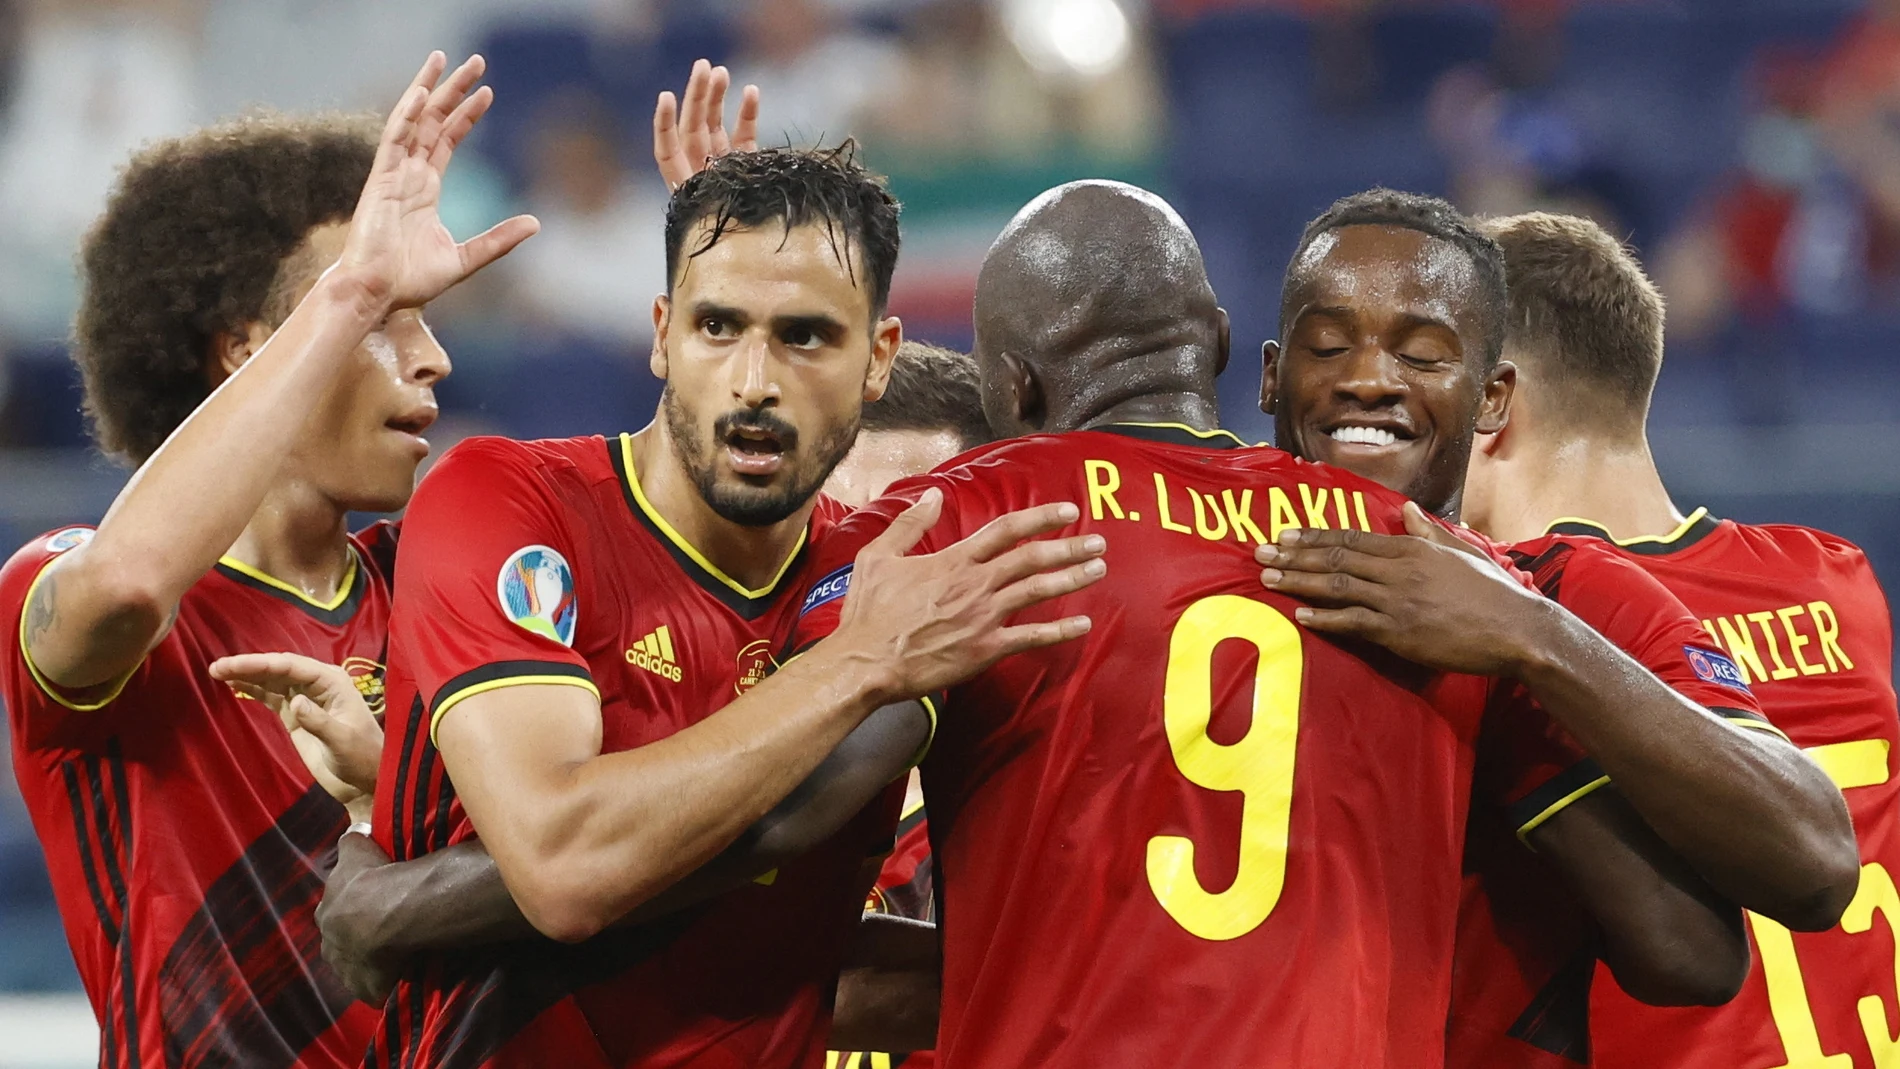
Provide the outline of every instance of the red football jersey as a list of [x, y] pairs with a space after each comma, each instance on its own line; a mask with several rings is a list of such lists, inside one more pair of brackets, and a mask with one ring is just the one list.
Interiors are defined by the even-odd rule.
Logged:
[[[1840, 538], [1799, 526], [1743, 526], [1696, 511], [1672, 537], [1623, 542], [1618, 550], [1673, 590], [1701, 619], [1711, 641], [1733, 658], [1771, 719], [1825, 768], [1844, 791], [1857, 832], [1863, 866], [1859, 891], [1838, 927], [1822, 933], [1793, 933], [1764, 917], [1748, 915], [1754, 965], [1738, 998], [1720, 1008], [1653, 1008], [1623, 995], [1606, 972], [1599, 977], [1591, 1004], [1596, 1063], [1606, 1067], [1693, 1069], [1878, 1069], [1895, 1063], [1894, 1022], [1900, 1015], [1895, 983], [1900, 906], [1893, 875], [1900, 872], [1900, 844], [1892, 754], [1900, 735], [1891, 677], [1892, 631], [1887, 603], [1862, 551]], [[1555, 529], [1606, 536], [1599, 527], [1568, 521]]]
[[1440, 1064], [1473, 748], [1489, 683], [1426, 671], [1370, 647], [1333, 641], [1293, 624], [1294, 601], [1263, 589], [1250, 551], [1288, 527], [1319, 526], [1402, 533], [1401, 497], [1358, 477], [1222, 434], [1123, 424], [1099, 430], [1016, 439], [971, 452], [852, 516], [821, 549], [823, 578], [804, 599], [794, 641], [799, 647], [834, 628], [854, 553], [929, 485], [945, 491], [944, 515], [919, 548], [937, 550], [1008, 511], [1066, 498], [1084, 509], [1074, 530], [1100, 532], [1109, 542], [1107, 578], [1087, 590], [1021, 615], [1032, 620], [1088, 612], [1095, 627], [1086, 639], [1007, 659], [951, 694], [922, 773], [932, 821], [945, 947], [938, 1057], [945, 1066], [1432, 1066]]
[[[626, 436], [529, 442], [474, 438], [449, 452], [423, 482], [406, 516], [403, 567], [391, 632], [393, 703], [375, 821], [377, 838], [397, 860], [411, 859], [474, 836], [433, 743], [434, 727], [470, 694], [520, 683], [584, 687], [601, 698], [604, 753], [643, 746], [702, 720], [765, 676], [801, 585], [802, 544], [767, 588], [751, 591], [715, 569], [647, 503], [634, 471], [631, 438]], [[650, 925], [614, 929], [577, 946], [539, 939], [430, 957], [395, 989], [370, 1058], [371, 1066], [821, 1067], [841, 951], [864, 902], [863, 860], [888, 849], [902, 784], [826, 845], [756, 884]], [[842, 509], [823, 500], [807, 534], [816, 538]]]
[[45, 852], [56, 897], [80, 975], [101, 1027], [101, 1066], [341, 1067], [358, 1065], [377, 1018], [369, 1007], [355, 1003], [322, 959], [314, 912], [348, 820], [344, 809], [315, 784], [276, 713], [212, 680], [207, 666], [222, 655], [292, 650], [347, 667], [379, 710], [395, 528], [380, 524], [352, 539], [353, 567], [335, 601], [323, 605], [233, 559], [225, 559], [185, 594], [169, 632], [121, 686], [70, 694], [43, 681], [25, 654], [23, 607], [51, 561], [93, 536], [90, 527], [71, 527], [30, 542], [0, 570], [0, 602], [6, 606], [7, 653], [0, 661], [0, 693], [8, 710], [15, 775]]
[[[1514, 701], [1492, 711], [1481, 734], [1477, 793], [1467, 835], [1466, 882], [1460, 918], [1446, 1064], [1454, 1069], [1482, 1069], [1589, 1064], [1589, 989], [1597, 966], [1594, 925], [1560, 878], [1519, 841], [1556, 812], [1610, 781], [1549, 718], [1524, 718], [1520, 711], [1531, 699], [1514, 686]], [[1602, 541], [1569, 535], [1551, 535], [1509, 547], [1510, 558], [1541, 590], [1684, 696], [1741, 727], [1775, 732], [1734, 663], [1722, 653], [1675, 594]], [[1494, 775], [1521, 782], [1525, 747], [1536, 747], [1544, 759], [1567, 759], [1569, 767], [1545, 769], [1534, 777], [1544, 785], [1500, 808], [1485, 801], [1502, 793], [1489, 785]]]

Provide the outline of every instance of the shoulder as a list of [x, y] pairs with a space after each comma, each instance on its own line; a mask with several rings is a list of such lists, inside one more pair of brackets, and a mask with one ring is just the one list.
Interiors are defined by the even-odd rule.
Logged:
[[16, 551], [0, 570], [0, 599], [10, 606], [23, 603], [30, 588], [49, 563], [66, 553], [83, 545], [93, 537], [94, 528], [86, 525], [74, 525], [49, 531], [29, 541]]
[[1807, 527], [1789, 524], [1748, 525], [1726, 521], [1723, 525], [1730, 533], [1730, 537], [1750, 546], [1765, 555], [1778, 555], [1798, 561], [1856, 569], [1868, 567], [1865, 553], [1854, 543], [1837, 535]]
[[1676, 602], [1663, 585], [1611, 543], [1587, 535], [1549, 534], [1504, 547], [1511, 562], [1532, 577], [1534, 583], [1547, 597], [1573, 607], [1579, 599], [1593, 595], [1635, 599], [1640, 602]]

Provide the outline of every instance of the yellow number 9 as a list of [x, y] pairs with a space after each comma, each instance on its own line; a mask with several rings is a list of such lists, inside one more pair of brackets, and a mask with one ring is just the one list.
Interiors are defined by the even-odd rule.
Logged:
[[[1206, 940], [1232, 940], [1257, 928], [1276, 906], [1284, 886], [1303, 667], [1300, 632], [1289, 619], [1266, 604], [1241, 596], [1223, 595], [1198, 600], [1184, 613], [1171, 634], [1164, 689], [1164, 725], [1175, 763], [1187, 780], [1210, 790], [1243, 792], [1243, 804], [1237, 873], [1225, 891], [1208, 892], [1194, 873], [1195, 843], [1181, 836], [1154, 836], [1147, 844], [1146, 868], [1150, 886], [1161, 906], [1190, 933]], [[1212, 658], [1218, 644], [1231, 638], [1252, 643], [1258, 651], [1250, 729], [1232, 745], [1215, 744], [1207, 735], [1212, 712]]]

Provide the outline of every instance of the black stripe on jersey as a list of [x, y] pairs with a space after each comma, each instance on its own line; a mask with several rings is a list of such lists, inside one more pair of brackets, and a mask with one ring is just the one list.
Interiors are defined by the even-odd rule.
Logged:
[[365, 599], [365, 594], [370, 584], [369, 570], [359, 556], [356, 561], [349, 591], [344, 601], [333, 608], [323, 608], [290, 592], [261, 581], [221, 562], [213, 566], [215, 571], [228, 579], [266, 594], [295, 607], [326, 626], [339, 627], [349, 622]]
[[349, 825], [345, 810], [315, 783], [205, 888], [204, 900], [167, 951], [158, 973], [158, 990], [166, 1040], [165, 1064], [172, 1069], [241, 1065], [249, 1069], [288, 1069], [310, 1044], [332, 1028], [354, 999], [321, 959], [315, 908], [324, 890], [324, 874], [334, 865], [335, 841]]
[[1595, 759], [1584, 758], [1559, 773], [1551, 779], [1508, 807], [1508, 817], [1511, 828], [1521, 828], [1565, 798], [1605, 776]]
[[392, 523], [379, 522], [357, 533], [358, 540], [362, 544], [366, 560], [381, 577], [387, 587], [393, 589], [400, 525]]
[[121, 983], [122, 1010], [129, 1064], [141, 1065], [136, 997], [134, 951], [130, 928], [129, 901], [120, 872], [120, 864], [129, 870], [133, 825], [123, 751], [119, 739], [113, 736], [107, 743], [107, 755], [114, 798], [114, 810], [118, 818], [120, 837], [114, 857], [108, 864], [108, 873], [119, 896]]
[[1197, 432], [1185, 425], [1137, 423], [1115, 423], [1084, 429], [1148, 441], [1213, 449], [1233, 449], [1246, 447], [1246, 443], [1230, 432], [1218, 429], [1207, 432]]
[[404, 818], [405, 805], [408, 795], [411, 766], [417, 740], [427, 736], [427, 713], [419, 695], [413, 700], [406, 732], [404, 733], [392, 798], [392, 825], [391, 840], [395, 861], [413, 860], [419, 853], [409, 836], [410, 829]]
[[1506, 1033], [1511, 1037], [1581, 1065], [1590, 1065], [1591, 1053], [1589, 1030], [1589, 996], [1598, 958], [1593, 947], [1586, 945], [1578, 950], [1547, 982]]
[[1516, 551], [1509, 551], [1508, 556], [1518, 568], [1531, 575], [1534, 583], [1545, 597], [1554, 601], [1559, 599], [1568, 556], [1574, 552], [1575, 547], [1559, 543], [1534, 556]]
[[61, 763], [61, 770], [72, 812], [73, 824], [83, 875], [100, 924], [108, 942], [116, 943], [118, 939], [118, 925], [107, 905], [98, 873], [99, 862], [95, 862], [95, 849], [103, 852], [103, 846], [95, 848], [89, 832], [93, 824], [87, 811], [77, 765], [81, 758], [73, 758]]
[[[452, 678], [435, 692], [428, 707], [431, 714], [447, 699], [482, 684], [522, 676], [565, 676], [592, 682], [592, 676], [585, 667], [566, 662], [555, 662], [531, 660], [512, 660], [488, 663]], [[410, 733], [427, 737], [427, 725], [423, 724], [421, 728]], [[419, 779], [417, 785], [418, 790], [424, 789]]]
[[1570, 520], [1552, 525], [1548, 530], [1548, 534], [1582, 535], [1609, 541], [1624, 551], [1639, 555], [1666, 555], [1687, 549], [1716, 531], [1721, 523], [1715, 516], [1704, 513], [1681, 534], [1667, 541], [1649, 539], [1626, 542], [1615, 542], [1608, 530], [1596, 524], [1581, 520]]
[[671, 557], [684, 575], [743, 619], [750, 621], [763, 616], [774, 606], [790, 584], [783, 580], [797, 575], [802, 560], [810, 551], [810, 538], [806, 539], [795, 558], [783, 568], [780, 581], [759, 598], [748, 598], [707, 573], [704, 567], [681, 550], [677, 544], [654, 524], [634, 496], [630, 472], [626, 469], [620, 437], [607, 438], [607, 450], [630, 514]]

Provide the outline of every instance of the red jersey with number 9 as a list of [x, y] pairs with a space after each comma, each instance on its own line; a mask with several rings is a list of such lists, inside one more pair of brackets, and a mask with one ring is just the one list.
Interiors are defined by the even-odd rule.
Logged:
[[1402, 497], [1355, 476], [1217, 433], [1126, 423], [1092, 431], [1010, 440], [971, 453], [851, 516], [825, 544], [793, 633], [799, 649], [835, 628], [855, 553], [930, 485], [945, 491], [944, 515], [917, 551], [937, 551], [1009, 511], [1066, 499], [1083, 508], [1073, 532], [1098, 532], [1108, 540], [1108, 576], [1091, 588], [1021, 614], [1017, 622], [1088, 613], [1094, 628], [1085, 639], [1006, 659], [951, 694], [923, 773], [938, 874], [945, 946], [938, 1056], [944, 1066], [1434, 1066], [1440, 1064], [1475, 735], [1486, 703], [1487, 680], [1433, 673], [1366, 646], [1333, 641], [1294, 624], [1295, 601], [1262, 588], [1251, 550], [1290, 526], [1403, 533]]
[[[1794, 933], [1766, 918], [1748, 915], [1754, 964], [1740, 995], [1722, 1008], [1658, 1008], [1642, 1005], [1622, 992], [1607, 972], [1600, 969], [1591, 1001], [1591, 1033], [1597, 1065], [1613, 1069], [1875, 1069], [1895, 1064], [1896, 974], [1900, 925], [1900, 829], [1895, 822], [1900, 789], [1892, 774], [1892, 754], [1900, 735], [1891, 676], [1892, 632], [1888, 606], [1863, 552], [1843, 539], [1798, 526], [1743, 526], [1696, 511], [1671, 537], [1620, 543], [1621, 551], [1667, 586], [1701, 619], [1710, 639], [1737, 665], [1769, 718], [1820, 763], [1844, 791], [1858, 836], [1863, 867], [1859, 890], [1838, 927], [1821, 933]], [[1554, 531], [1608, 536], [1590, 523], [1566, 521]]]

